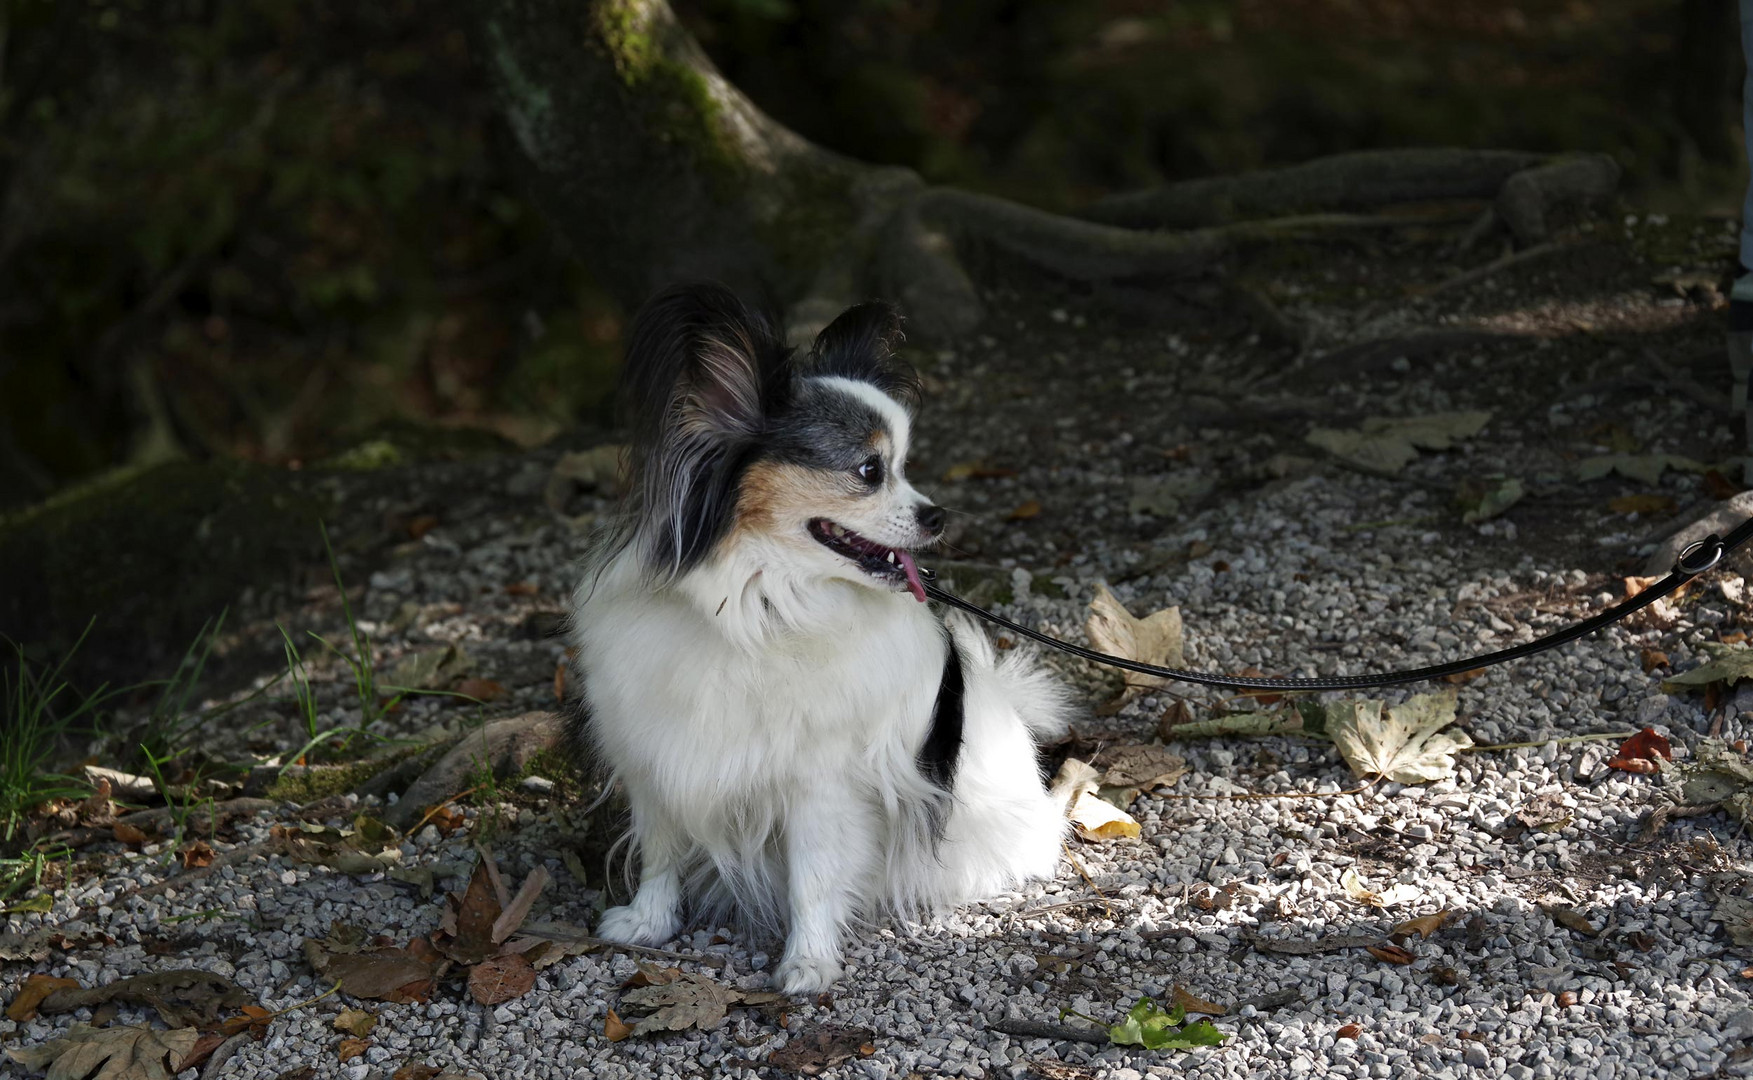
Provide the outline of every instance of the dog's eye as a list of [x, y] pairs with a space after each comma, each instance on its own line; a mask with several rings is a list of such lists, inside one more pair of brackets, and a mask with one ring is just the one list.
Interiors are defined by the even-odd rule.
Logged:
[[855, 471], [857, 476], [867, 484], [874, 487], [881, 484], [883, 480], [883, 463], [881, 457], [874, 454], [858, 466]]

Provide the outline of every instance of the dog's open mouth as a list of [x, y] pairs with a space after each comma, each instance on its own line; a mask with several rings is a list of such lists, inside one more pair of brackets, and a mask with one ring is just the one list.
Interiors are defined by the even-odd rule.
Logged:
[[927, 598], [915, 561], [907, 550], [883, 546], [829, 520], [817, 518], [809, 522], [808, 529], [816, 540], [831, 550], [855, 562], [867, 574], [899, 584], [904, 581], [907, 589], [919, 602], [925, 602]]

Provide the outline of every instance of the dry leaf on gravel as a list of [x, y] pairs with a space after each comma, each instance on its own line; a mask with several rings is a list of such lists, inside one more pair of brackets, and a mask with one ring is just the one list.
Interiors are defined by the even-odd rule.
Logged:
[[622, 1041], [634, 1034], [635, 1030], [634, 1026], [623, 1021], [613, 1008], [607, 1010], [604, 1023], [604, 1035], [611, 1043]]
[[521, 996], [533, 989], [536, 977], [535, 969], [530, 960], [517, 952], [489, 958], [471, 968], [468, 977], [468, 986], [471, 997], [481, 1006], [494, 1006]]
[[1664, 692], [1675, 693], [1715, 683], [1731, 686], [1743, 680], [1753, 679], [1753, 649], [1743, 645], [1733, 645], [1705, 641], [1700, 647], [1711, 657], [1705, 663], [1663, 681], [1661, 685]]
[[[1098, 584], [1095, 595], [1089, 605], [1085, 628], [1090, 644], [1097, 650], [1127, 659], [1158, 666], [1177, 668], [1183, 665], [1183, 625], [1178, 607], [1171, 607], [1154, 613], [1142, 619], [1134, 617], [1105, 585]], [[1166, 685], [1170, 681], [1160, 677], [1132, 672], [1122, 672], [1125, 688], [1123, 700], [1139, 693]]]
[[1658, 759], [1672, 761], [1671, 741], [1647, 726], [1623, 742], [1616, 756], [1606, 763], [1607, 767], [1629, 772], [1649, 774], [1658, 770]]
[[340, 1063], [345, 1063], [364, 1054], [369, 1047], [369, 1041], [361, 1038], [345, 1038], [337, 1045], [337, 1058]]
[[334, 1018], [333, 1025], [335, 1029], [360, 1038], [366, 1037], [376, 1027], [379, 1018], [373, 1013], [360, 1009], [346, 1008]]
[[1042, 510], [1042, 504], [1039, 500], [1030, 499], [1015, 507], [1006, 517], [1006, 521], [1015, 521], [1028, 520], [1038, 517]]
[[1673, 763], [1664, 760], [1660, 764], [1665, 783], [1672, 789], [1677, 786], [1682, 803], [1693, 808], [1718, 804], [1732, 817], [1744, 823], [1753, 824], [1753, 761], [1720, 739], [1707, 738], [1699, 741], [1690, 760]]
[[413, 938], [406, 947], [367, 944], [363, 930], [336, 923], [324, 940], [305, 939], [303, 951], [314, 972], [329, 984], [340, 983], [341, 991], [355, 998], [406, 1003], [424, 1001], [431, 993], [434, 982], [449, 964], [424, 938]]
[[484, 703], [493, 702], [505, 697], [509, 692], [503, 684], [497, 681], [478, 677], [465, 678], [454, 687], [454, 693]]
[[59, 935], [51, 929], [40, 927], [25, 933], [0, 933], [0, 962], [11, 962], [22, 961], [34, 963], [48, 959]]
[[1447, 921], [1451, 914], [1450, 909], [1444, 909], [1435, 913], [1408, 920], [1394, 926], [1390, 932], [1391, 937], [1408, 937], [1416, 933], [1423, 939], [1428, 939]]
[[1380, 960], [1397, 965], [1409, 965], [1417, 961], [1416, 955], [1402, 947], [1391, 943], [1385, 943], [1367, 947], [1366, 951]]
[[238, 985], [221, 975], [197, 969], [178, 969], [135, 976], [90, 989], [66, 988], [55, 991], [40, 1001], [39, 1011], [45, 1015], [56, 1015], [115, 1001], [146, 1005], [155, 1009], [166, 1024], [174, 1028], [215, 1025], [220, 1010], [240, 1008], [251, 1002], [249, 995]]
[[1497, 517], [1521, 500], [1526, 495], [1526, 490], [1520, 479], [1499, 477], [1481, 481], [1470, 480], [1463, 482], [1457, 495], [1457, 501], [1463, 511], [1462, 520], [1464, 524], [1474, 524]]
[[216, 852], [205, 840], [195, 840], [183, 845], [177, 853], [184, 869], [196, 869], [211, 866], [216, 857]]
[[226, 1037], [246, 1032], [255, 1040], [259, 1041], [266, 1037], [269, 1023], [277, 1014], [257, 1005], [243, 1005], [239, 1016], [228, 1018], [219, 1027], [219, 1033]]
[[32, 973], [7, 1007], [5, 1013], [8, 1019], [18, 1023], [24, 1023], [36, 1017], [40, 1003], [54, 992], [64, 989], [78, 989], [80, 984], [76, 980], [55, 977], [40, 973]]
[[1228, 1007], [1195, 996], [1178, 984], [1171, 989], [1170, 1005], [1180, 1007], [1184, 1012], [1216, 1016], [1226, 1015], [1229, 1011]]
[[1148, 793], [1158, 787], [1169, 787], [1189, 771], [1183, 758], [1171, 753], [1163, 746], [1150, 744], [1136, 744], [1105, 749], [1094, 758], [1092, 766], [1103, 770], [1098, 780], [1099, 796], [1117, 807], [1125, 808], [1142, 792]]
[[672, 968], [661, 968], [641, 962], [634, 982], [644, 982], [624, 992], [619, 1005], [652, 1012], [635, 1022], [632, 1033], [636, 1035], [689, 1029], [712, 1030], [722, 1024], [730, 1007], [774, 1004], [787, 999], [779, 993], [745, 991], [719, 983], [705, 976]]
[[1097, 793], [1100, 775], [1094, 767], [1076, 758], [1067, 758], [1054, 778], [1052, 789], [1055, 795], [1068, 794], [1068, 817], [1081, 837], [1087, 840], [1135, 839], [1142, 833], [1138, 822], [1123, 810], [1100, 798]]
[[822, 1023], [793, 1034], [784, 1046], [770, 1054], [763, 1064], [807, 1076], [816, 1076], [855, 1057], [867, 1057], [875, 1052], [875, 1032], [869, 1028], [833, 1023]]
[[99, 1028], [77, 1023], [65, 1037], [37, 1046], [6, 1049], [6, 1056], [32, 1070], [46, 1070], [49, 1080], [171, 1080], [200, 1038], [198, 1032], [189, 1028], [161, 1032], [144, 1026]]
[[362, 875], [388, 872], [401, 866], [400, 835], [387, 824], [360, 813], [350, 828], [337, 829], [307, 823], [290, 826], [272, 826], [270, 836], [274, 849], [289, 858], [302, 863], [325, 866], [345, 874]]
[[1327, 706], [1326, 730], [1355, 774], [1362, 778], [1377, 778], [1409, 784], [1445, 779], [1455, 773], [1455, 754], [1473, 745], [1471, 738], [1460, 731], [1442, 731], [1456, 719], [1456, 693], [1452, 690], [1416, 696], [1390, 708], [1376, 700], [1342, 702]]
[[385, 689], [402, 690], [435, 690], [444, 689], [467, 674], [473, 664], [472, 658], [461, 648], [453, 644], [419, 650], [402, 656], [388, 669], [381, 684]]
[[1417, 457], [1417, 449], [1446, 450], [1457, 440], [1471, 437], [1484, 428], [1492, 414], [1482, 411], [1462, 411], [1399, 419], [1369, 418], [1357, 429], [1313, 428], [1307, 436], [1306, 441], [1344, 460], [1373, 471], [1395, 474]]
[[1347, 868], [1341, 876], [1340, 885], [1351, 899], [1366, 906], [1377, 908], [1385, 908], [1411, 902], [1420, 896], [1417, 888], [1409, 884], [1397, 882], [1380, 892], [1371, 890], [1354, 868]]
[[1707, 466], [1695, 460], [1678, 455], [1666, 454], [1653, 454], [1641, 455], [1621, 453], [1596, 456], [1581, 460], [1577, 465], [1577, 474], [1580, 480], [1587, 482], [1603, 478], [1612, 473], [1652, 486], [1657, 485], [1663, 472], [1670, 470], [1700, 473], [1707, 471]]
[[497, 951], [493, 930], [504, 910], [500, 895], [501, 889], [491, 855], [483, 850], [464, 890], [447, 894], [436, 942], [440, 950], [455, 961], [467, 964], [478, 963]]
[[493, 922], [490, 928], [491, 941], [495, 944], [502, 943], [523, 924], [536, 900], [551, 881], [551, 876], [543, 866], [537, 865], [526, 877], [518, 892]]
[[1542, 904], [1541, 908], [1555, 922], [1573, 931], [1592, 937], [1599, 933], [1586, 916], [1571, 908], [1554, 904], [1550, 905]]
[[514, 936], [499, 948], [499, 955], [517, 953], [528, 957], [538, 972], [567, 958], [596, 951], [608, 943], [591, 935], [586, 928], [563, 923], [542, 922], [524, 924]]
[[1673, 514], [1678, 508], [1678, 504], [1672, 496], [1645, 493], [1620, 496], [1610, 499], [1607, 504], [1610, 511], [1620, 514], [1637, 514], [1645, 516], [1656, 514]]

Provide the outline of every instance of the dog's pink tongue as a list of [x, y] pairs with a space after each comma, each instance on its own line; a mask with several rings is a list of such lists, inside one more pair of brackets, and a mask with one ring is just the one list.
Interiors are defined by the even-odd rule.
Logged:
[[915, 563], [911, 555], [907, 551], [897, 550], [896, 555], [906, 575], [909, 590], [919, 602], [927, 602], [927, 596]]

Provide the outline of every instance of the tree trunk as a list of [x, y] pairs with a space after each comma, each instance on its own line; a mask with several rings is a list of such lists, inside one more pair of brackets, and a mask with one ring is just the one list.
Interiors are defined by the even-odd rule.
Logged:
[[1458, 151], [1388, 152], [1170, 188], [1097, 206], [1085, 220], [1055, 215], [990, 196], [929, 185], [908, 169], [867, 165], [818, 147], [767, 116], [722, 76], [662, 0], [468, 0], [476, 21], [477, 50], [496, 84], [538, 202], [604, 284], [630, 305], [674, 280], [711, 278], [784, 311], [794, 336], [808, 335], [854, 301], [881, 294], [900, 303], [917, 335], [935, 339], [966, 333], [982, 316], [978, 291], [959, 256], [975, 246], [1082, 281], [1189, 275], [1206, 271], [1238, 246], [1325, 231], [1397, 223], [1335, 211], [1436, 198], [1495, 199], [1508, 180], [1522, 179], [1518, 220], [1541, 228], [1540, 199], [1594, 193], [1618, 178], [1612, 163], [1566, 164], [1556, 185], [1530, 177], [1550, 160], [1539, 155]]

